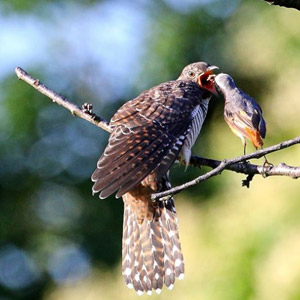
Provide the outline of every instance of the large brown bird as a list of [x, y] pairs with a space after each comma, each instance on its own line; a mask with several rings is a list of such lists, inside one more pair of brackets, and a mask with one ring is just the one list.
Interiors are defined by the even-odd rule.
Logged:
[[263, 117], [262, 109], [256, 101], [237, 87], [233, 79], [229, 74], [221, 73], [214, 77], [217, 88], [223, 95], [225, 99], [224, 114], [224, 119], [234, 134], [236, 134], [242, 141], [244, 149], [244, 155], [246, 152], [246, 138], [250, 140], [256, 148], [262, 148], [264, 139], [266, 135], [266, 123]]
[[111, 133], [108, 144], [97, 164], [97, 168], [92, 175], [93, 187], [93, 193], [100, 193], [100, 198], [105, 198], [116, 192], [117, 198], [122, 196], [124, 203], [123, 238], [122, 245], [122, 275], [128, 287], [136, 290], [139, 295], [146, 291], [150, 295], [154, 289], [159, 294], [164, 284], [170, 289], [174, 286], [175, 278], [184, 279], [184, 263], [179, 238], [177, 218], [173, 198], [166, 201], [151, 201], [151, 194], [169, 189], [171, 186], [168, 179], [168, 172], [175, 160], [179, 158], [188, 165], [191, 155], [191, 148], [195, 142], [207, 113], [211, 92], [215, 92], [212, 72], [215, 67], [203, 62], [198, 62], [186, 66], [177, 80], [166, 82], [143, 92], [136, 98], [124, 104], [115, 114], [110, 121]]

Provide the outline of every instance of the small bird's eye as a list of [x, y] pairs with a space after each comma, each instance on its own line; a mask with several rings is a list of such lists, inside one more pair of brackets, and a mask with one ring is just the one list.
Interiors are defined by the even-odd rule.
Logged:
[[195, 72], [191, 71], [189, 71], [188, 74], [188, 76], [193, 78], [194, 76], [195, 78]]

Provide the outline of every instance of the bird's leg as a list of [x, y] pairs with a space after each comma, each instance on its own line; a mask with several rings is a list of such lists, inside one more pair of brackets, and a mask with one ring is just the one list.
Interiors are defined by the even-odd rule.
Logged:
[[[264, 162], [262, 168], [263, 166], [262, 171], [262, 175], [264, 178], [267, 177], [267, 171], [269, 171], [274, 165], [267, 160], [266, 155], [264, 155]], [[262, 150], [262, 147], [261, 148]]]
[[266, 166], [273, 167], [274, 165], [267, 160], [266, 155], [264, 155], [264, 158], [265, 160], [263, 165]]
[[[243, 155], [246, 155], [246, 141], [244, 137], [241, 137], [242, 142], [243, 146]], [[247, 161], [243, 161], [243, 164], [247, 165], [249, 162]]]
[[243, 145], [243, 155], [246, 155], [246, 141], [243, 137], [242, 141]]

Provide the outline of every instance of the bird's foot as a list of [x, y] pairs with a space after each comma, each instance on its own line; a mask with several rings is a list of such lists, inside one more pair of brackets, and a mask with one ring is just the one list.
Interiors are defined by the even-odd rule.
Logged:
[[173, 194], [169, 195], [159, 198], [159, 201], [162, 202], [168, 202], [171, 198], [172, 200], [173, 195], [171, 195]]
[[268, 161], [266, 157], [265, 156], [265, 160], [262, 167], [262, 171], [261, 173], [264, 178], [266, 178], [268, 176], [267, 172], [271, 170], [274, 166], [273, 164]]

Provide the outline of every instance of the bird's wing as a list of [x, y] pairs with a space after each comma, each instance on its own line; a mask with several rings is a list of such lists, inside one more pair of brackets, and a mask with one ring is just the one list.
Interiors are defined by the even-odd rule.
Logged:
[[263, 117], [262, 109], [261, 108], [257, 102], [254, 102], [253, 107], [254, 107], [254, 111], [253, 118], [256, 120], [253, 120], [253, 124], [254, 123], [256, 128], [259, 132], [261, 137], [264, 138], [265, 138], [266, 134], [266, 123]]
[[224, 117], [227, 123], [231, 124], [233, 126], [241, 131], [246, 127], [255, 129], [253, 126], [252, 119], [252, 115], [250, 114], [242, 107], [237, 106], [235, 103], [226, 103], [224, 111]]
[[[93, 193], [101, 192], [99, 197], [103, 198], [107, 197], [118, 190], [117, 197], [120, 197], [142, 181], [148, 175], [158, 167], [162, 162], [167, 165], [168, 170], [179, 153], [192, 122], [192, 112], [199, 98], [199, 93], [193, 92], [193, 87], [187, 86], [181, 86], [177, 81], [173, 81], [160, 85], [145, 92], [138, 97], [122, 106], [113, 117], [110, 124], [113, 129], [108, 145], [103, 154], [98, 161], [97, 168], [92, 175], [92, 182], [94, 180]], [[170, 157], [169, 161], [166, 157]]]
[[236, 102], [228, 103], [225, 107], [224, 116], [227, 121], [231, 122], [232, 126], [238, 129], [239, 131], [244, 132], [246, 128], [254, 131], [258, 131], [261, 137], [264, 138], [266, 134], [266, 124], [264, 119], [263, 119], [261, 107], [255, 102], [255, 100], [246, 95], [240, 102]]

